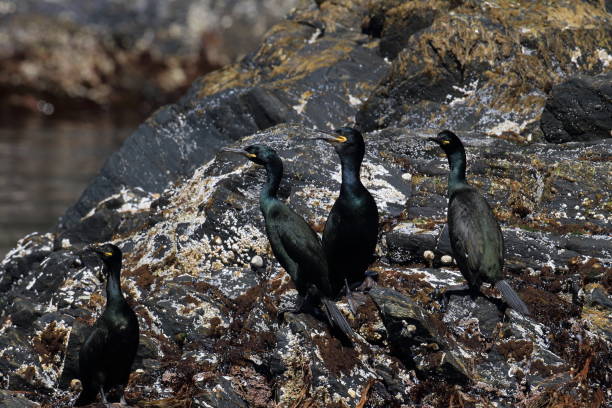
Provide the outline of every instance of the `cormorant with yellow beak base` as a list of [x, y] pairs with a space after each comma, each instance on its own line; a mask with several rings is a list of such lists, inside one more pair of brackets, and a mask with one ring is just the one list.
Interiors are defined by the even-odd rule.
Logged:
[[260, 195], [260, 208], [265, 221], [266, 233], [276, 259], [292, 278], [296, 286], [299, 296], [296, 312], [304, 311], [311, 305], [323, 304], [323, 308], [332, 328], [338, 329], [346, 341], [352, 343], [354, 332], [332, 299], [336, 296], [330, 282], [329, 267], [320, 241], [317, 235], [301, 216], [296, 213], [277, 197], [277, 193], [283, 174], [283, 165], [282, 161], [275, 151], [268, 146], [257, 144], [242, 149], [224, 148], [223, 151], [241, 154], [255, 163], [266, 167], [267, 179], [262, 188]]
[[429, 139], [439, 144], [446, 154], [450, 168], [448, 183], [449, 200], [447, 217], [451, 244], [455, 259], [463, 276], [467, 281], [470, 292], [479, 292], [481, 284], [485, 282], [492, 284], [498, 289], [509, 306], [524, 315], [528, 315], [529, 311], [527, 307], [517, 294], [503, 278], [504, 250], [503, 236], [498, 223], [489, 205], [477, 189], [468, 184], [466, 178], [466, 158], [464, 146], [458, 137], [452, 131], [444, 130], [435, 138]]
[[128, 382], [132, 364], [139, 344], [139, 325], [136, 315], [123, 296], [120, 284], [120, 275], [122, 259], [122, 252], [118, 247], [112, 244], [106, 244], [102, 246], [89, 248], [103, 260], [103, 271], [107, 278], [106, 291], [106, 306], [104, 311], [93, 326], [93, 330], [82, 346], [79, 353], [79, 375], [83, 388], [74, 406], [83, 406], [95, 402], [97, 395], [100, 394], [102, 402], [108, 406], [106, 394], [109, 390], [115, 387], [120, 387], [120, 405], [127, 405], [124, 396], [124, 389]]

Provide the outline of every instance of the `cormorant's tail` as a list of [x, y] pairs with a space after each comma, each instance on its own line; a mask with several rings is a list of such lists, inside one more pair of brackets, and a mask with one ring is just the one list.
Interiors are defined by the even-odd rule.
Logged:
[[530, 314], [528, 308], [525, 303], [521, 300], [519, 296], [505, 280], [501, 280], [495, 283], [495, 287], [500, 291], [504, 299], [508, 304], [511, 308], [524, 315], [527, 316]]
[[332, 300], [323, 298], [322, 301], [328, 319], [332, 327], [338, 329], [345, 337], [351, 344], [355, 334], [352, 328], [351, 328], [343, 314], [341, 313], [336, 304]]
[[84, 387], [80, 394], [78, 398], [75, 402], [73, 406], [77, 407], [81, 406], [88, 405], [95, 402], [97, 397], [98, 391], [94, 389]]

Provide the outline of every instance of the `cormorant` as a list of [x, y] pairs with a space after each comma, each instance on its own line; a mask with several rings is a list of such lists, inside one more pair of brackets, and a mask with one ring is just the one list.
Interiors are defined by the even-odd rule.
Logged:
[[102, 246], [90, 248], [101, 258], [104, 264], [103, 271], [107, 278], [106, 293], [106, 308], [93, 326], [93, 330], [82, 346], [79, 355], [79, 374], [83, 389], [74, 406], [86, 405], [95, 401], [98, 392], [104, 404], [108, 404], [105, 393], [114, 387], [119, 386], [121, 395], [121, 404], [125, 406], [124, 389], [127, 383], [139, 341], [139, 325], [136, 315], [126, 301], [122, 293], [120, 283], [120, 274], [122, 258], [121, 250], [116, 246], [108, 243]]
[[529, 314], [528, 308], [511, 287], [503, 278], [502, 272], [504, 260], [504, 246], [502, 233], [489, 205], [477, 189], [468, 184], [465, 177], [466, 167], [466, 159], [464, 147], [459, 138], [452, 131], [444, 130], [435, 138], [428, 138], [439, 144], [447, 156], [450, 168], [448, 183], [449, 204], [447, 217], [451, 244], [456, 261], [462, 274], [467, 281], [470, 292], [478, 292], [480, 287], [483, 282], [494, 284], [510, 307], [525, 315]]
[[257, 144], [242, 149], [224, 148], [224, 151], [242, 154], [250, 160], [265, 167], [267, 174], [267, 180], [263, 186], [260, 195], [260, 208], [265, 221], [266, 233], [276, 259], [292, 278], [299, 293], [298, 303], [295, 312], [305, 311], [305, 306], [322, 303], [327, 317], [332, 327], [339, 329], [349, 342], [354, 334], [352, 329], [333, 301], [334, 294], [330, 281], [328, 264], [320, 241], [317, 235], [301, 216], [296, 213], [277, 197], [277, 193], [283, 174], [283, 165], [282, 161], [275, 151], [268, 146]]
[[342, 285], [346, 283], [347, 293], [350, 294], [350, 288], [356, 284], [364, 282], [362, 286], [367, 287], [371, 285], [373, 280], [365, 275], [367, 267], [372, 263], [378, 235], [378, 212], [376, 203], [369, 191], [362, 184], [360, 178], [360, 168], [365, 152], [365, 145], [362, 135], [358, 130], [348, 127], [341, 127], [333, 133], [323, 132], [329, 135], [315, 138], [326, 141], [333, 146], [340, 158], [342, 171], [342, 180], [339, 196], [335, 202], [328, 216], [323, 234], [322, 243], [332, 275], [332, 286], [335, 291], [340, 291]]

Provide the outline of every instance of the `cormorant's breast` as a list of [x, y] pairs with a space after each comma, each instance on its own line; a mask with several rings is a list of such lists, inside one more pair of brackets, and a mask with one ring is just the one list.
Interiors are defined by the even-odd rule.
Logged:
[[378, 234], [378, 213], [375, 201], [369, 192], [360, 184], [349, 188], [344, 186], [328, 217], [323, 235], [323, 245], [330, 267], [330, 274], [335, 292], [339, 291], [346, 279], [350, 284], [363, 281], [366, 269], [372, 261]]
[[474, 187], [466, 185], [452, 192], [449, 203], [448, 214], [449, 233], [455, 257], [462, 273], [470, 285], [477, 286], [483, 281], [488, 282], [494, 282], [502, 278], [503, 256], [503, 239], [500, 228], [487, 202]]

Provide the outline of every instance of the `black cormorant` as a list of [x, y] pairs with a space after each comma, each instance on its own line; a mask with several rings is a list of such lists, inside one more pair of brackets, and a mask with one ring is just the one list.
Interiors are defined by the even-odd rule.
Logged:
[[529, 314], [528, 308], [511, 287], [503, 278], [504, 246], [502, 233], [489, 205], [477, 189], [468, 184], [465, 177], [466, 167], [466, 159], [464, 147], [459, 138], [449, 130], [444, 130], [435, 138], [429, 138], [441, 146], [448, 158], [450, 169], [448, 181], [448, 188], [449, 200], [447, 217], [451, 244], [456, 261], [462, 274], [467, 281], [470, 291], [477, 292], [483, 282], [494, 284], [510, 307], [525, 315]]
[[265, 221], [266, 232], [274, 254], [277, 260], [293, 279], [299, 294], [299, 298], [296, 311], [302, 311], [306, 305], [322, 303], [328, 319], [332, 327], [339, 329], [349, 342], [355, 333], [335, 304], [331, 299], [335, 297], [330, 281], [328, 264], [318, 236], [300, 215], [296, 213], [277, 197], [277, 193], [283, 174], [283, 165], [282, 161], [275, 151], [266, 145], [252, 145], [243, 149], [223, 148], [224, 151], [242, 154], [250, 160], [265, 167], [267, 174], [267, 182], [263, 185], [260, 195], [260, 208]]
[[122, 258], [121, 250], [116, 246], [108, 243], [102, 246], [90, 248], [104, 261], [103, 271], [107, 278], [106, 291], [106, 308], [93, 326], [93, 330], [82, 346], [79, 355], [79, 373], [83, 389], [74, 406], [86, 405], [95, 401], [98, 392], [104, 404], [108, 404], [105, 393], [116, 386], [120, 387], [121, 399], [121, 404], [126, 405], [123, 392], [127, 383], [139, 341], [139, 324], [136, 316], [122, 294], [120, 283], [120, 274]]
[[342, 127], [325, 136], [316, 137], [333, 145], [340, 158], [342, 173], [342, 180], [339, 197], [335, 202], [328, 216], [323, 234], [322, 243], [332, 274], [332, 286], [335, 291], [339, 291], [343, 284], [347, 284], [347, 291], [356, 284], [364, 282], [365, 287], [372, 284], [370, 276], [366, 278], [365, 272], [368, 266], [372, 263], [378, 235], [378, 212], [376, 203], [369, 191], [362, 184], [360, 178], [360, 168], [365, 152], [365, 145], [362, 135], [358, 130], [348, 127]]

